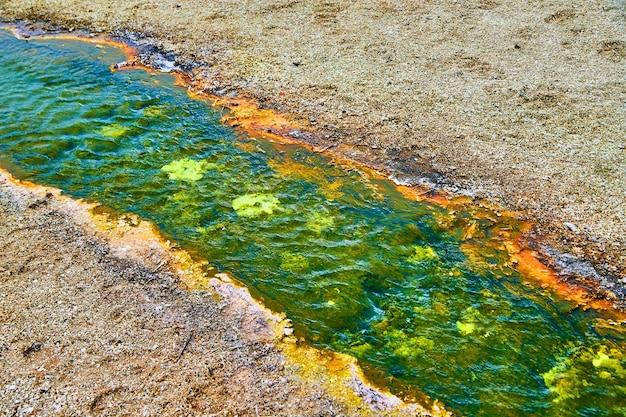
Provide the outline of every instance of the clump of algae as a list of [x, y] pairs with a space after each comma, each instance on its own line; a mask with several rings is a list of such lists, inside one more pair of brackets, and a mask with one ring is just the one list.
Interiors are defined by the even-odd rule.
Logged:
[[475, 330], [475, 324], [470, 322], [466, 323], [459, 321], [456, 322], [457, 327], [462, 334], [464, 335], [468, 335], [474, 332]]
[[570, 354], [560, 359], [554, 367], [541, 375], [546, 385], [554, 396], [552, 400], [556, 404], [578, 399], [609, 382], [618, 387], [623, 387], [626, 379], [626, 354], [616, 349], [611, 349], [603, 344], [596, 348], [583, 347], [570, 350]]
[[100, 135], [117, 139], [123, 137], [128, 133], [129, 129], [121, 125], [117, 124], [112, 124], [103, 127], [99, 130]]
[[437, 260], [439, 257], [432, 247], [424, 245], [419, 245], [414, 247], [414, 253], [407, 258], [410, 263], [417, 264], [427, 261]]
[[468, 335], [472, 333], [476, 330], [476, 323], [480, 316], [480, 312], [473, 307], [469, 307], [462, 312], [462, 320], [456, 321], [456, 325], [462, 335]]
[[281, 255], [282, 259], [280, 266], [283, 269], [294, 271], [301, 271], [305, 270], [309, 268], [309, 263], [307, 259], [303, 255], [296, 253], [285, 253]]
[[239, 216], [252, 218], [260, 216], [264, 214], [270, 215], [280, 208], [280, 201], [274, 196], [270, 194], [248, 194], [232, 200], [232, 207]]
[[[614, 371], [618, 377], [626, 377], [626, 369], [622, 365], [619, 358], [624, 356], [620, 351], [614, 349], [609, 351], [605, 346], [602, 346], [600, 350], [597, 352], [592, 360], [592, 363], [595, 368], [605, 368], [603, 369]], [[608, 371], [602, 371], [600, 376], [604, 376], [601, 374]]]
[[395, 355], [403, 358], [412, 359], [416, 358], [421, 355], [434, 348], [435, 342], [432, 340], [422, 336], [412, 337], [400, 330], [396, 329], [392, 329], [383, 333], [389, 340], [387, 346]]
[[154, 118], [162, 118], [166, 113], [167, 108], [168, 110], [168, 106], [164, 105], [152, 105], [147, 107], [143, 110], [143, 114], [145, 117]]
[[306, 224], [307, 229], [317, 233], [321, 233], [333, 227], [335, 223], [333, 217], [324, 214], [320, 212], [313, 212], [308, 218]]
[[176, 160], [162, 167], [161, 170], [168, 173], [169, 179], [181, 181], [194, 182], [199, 181], [203, 176], [204, 172], [213, 167], [213, 164], [210, 164], [206, 161], [197, 161], [186, 158]]

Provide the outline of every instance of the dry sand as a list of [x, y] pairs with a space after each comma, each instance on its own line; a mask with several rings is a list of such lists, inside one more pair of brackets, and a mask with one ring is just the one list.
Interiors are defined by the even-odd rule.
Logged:
[[328, 138], [332, 143], [345, 142], [371, 159], [369, 163], [395, 169], [397, 178], [409, 182], [429, 182], [439, 187], [488, 199], [514, 209], [523, 210], [538, 222], [536, 232], [558, 249], [593, 261], [600, 274], [626, 276], [626, 7], [625, 1], [544, 1], [540, 2], [498, 1], [287, 1], [129, 0], [124, 2], [63, 0], [0, 0], [1, 18], [50, 22], [66, 31], [80, 28], [145, 40], [175, 55], [179, 63], [198, 69], [215, 91], [259, 98], [265, 105], [277, 108]]

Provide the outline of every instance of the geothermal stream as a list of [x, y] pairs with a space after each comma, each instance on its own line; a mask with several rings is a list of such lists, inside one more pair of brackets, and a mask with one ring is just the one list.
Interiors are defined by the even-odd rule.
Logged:
[[229, 271], [271, 310], [286, 313], [294, 322], [295, 334], [314, 346], [355, 356], [370, 379], [404, 399], [438, 400], [460, 415], [531, 415], [535, 416], [616, 415], [626, 413], [626, 331], [622, 316], [603, 301], [584, 303], [585, 290], [565, 286], [517, 242], [528, 226], [518, 215], [465, 199], [424, 196], [395, 184], [363, 167], [350, 164], [304, 147], [263, 137], [253, 138], [220, 122], [222, 115], [201, 97], [191, 98], [171, 75], [142, 71], [110, 71], [110, 65], [127, 59], [121, 49], [112, 46], [69, 40], [18, 40], [9, 31], [0, 31], [1, 87], [0, 165], [18, 178], [58, 188], [73, 197], [101, 203], [118, 213], [133, 213], [154, 223], [162, 233], [198, 259], [208, 259], [207, 272]]

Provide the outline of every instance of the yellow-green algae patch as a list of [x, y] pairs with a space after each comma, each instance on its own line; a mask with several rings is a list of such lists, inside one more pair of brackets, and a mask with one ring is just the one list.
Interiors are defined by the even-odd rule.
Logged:
[[169, 110], [169, 106], [163, 105], [152, 105], [147, 107], [143, 110], [143, 114], [145, 117], [152, 118], [162, 118], [166, 115]]
[[296, 253], [281, 253], [282, 261], [279, 267], [292, 271], [300, 271], [305, 270], [309, 267], [309, 263], [307, 259], [303, 255]]
[[413, 254], [408, 257], [408, 261], [415, 264], [418, 264], [425, 261], [431, 261], [436, 260], [439, 258], [437, 254], [432, 247], [428, 246], [424, 246], [420, 245], [421, 246], [416, 246], [412, 249], [414, 250]]
[[474, 333], [477, 329], [476, 323], [479, 319], [481, 315], [479, 311], [472, 307], [468, 307], [462, 312], [462, 316], [461, 320], [457, 321], [456, 325], [462, 335], [468, 335]]
[[470, 322], [466, 323], [459, 321], [456, 322], [457, 327], [462, 334], [467, 335], [472, 334], [475, 330], [475, 324]]
[[268, 194], [248, 194], [243, 196], [239, 197], [232, 201], [232, 207], [239, 216], [252, 218], [260, 216], [264, 214], [270, 215], [280, 208], [280, 201], [274, 195]]
[[626, 381], [626, 354], [618, 349], [610, 348], [604, 344], [594, 347], [575, 347], [570, 349], [565, 356], [561, 357], [555, 366], [541, 375], [546, 385], [552, 394], [554, 403], [565, 403], [571, 400], [576, 400], [592, 394], [598, 385], [605, 383], [615, 384], [616, 389], [626, 398], [626, 389], [624, 385]]
[[595, 356], [592, 360], [592, 363], [595, 368], [605, 368], [610, 370], [615, 371], [616, 375], [620, 377], [626, 377], [626, 371], [622, 365], [620, 359], [621, 357], [623, 361], [623, 353], [615, 349], [609, 350], [606, 346], [602, 346]]
[[310, 214], [307, 220], [306, 225], [307, 229], [317, 233], [321, 233], [332, 228], [335, 223], [334, 219], [330, 215], [321, 213], [317, 211]]
[[161, 170], [169, 174], [168, 175], [169, 179], [174, 180], [192, 182], [199, 181], [207, 170], [215, 166], [203, 160], [198, 161], [187, 158], [182, 159], [176, 160], [162, 167]]
[[421, 336], [413, 337], [400, 330], [394, 329], [385, 332], [385, 336], [389, 338], [389, 342], [387, 344], [388, 348], [396, 355], [403, 358], [414, 358], [419, 356], [434, 348], [435, 342], [427, 337]]
[[110, 124], [112, 125], [103, 126], [99, 131], [100, 135], [117, 139], [126, 136], [130, 129], [119, 124]]

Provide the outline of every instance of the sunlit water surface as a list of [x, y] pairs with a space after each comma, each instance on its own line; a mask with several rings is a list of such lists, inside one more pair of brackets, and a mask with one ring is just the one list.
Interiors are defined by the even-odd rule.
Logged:
[[365, 178], [360, 172], [302, 148], [246, 138], [219, 123], [219, 114], [204, 102], [192, 100], [168, 75], [157, 76], [141, 71], [111, 73], [109, 64], [125, 59], [117, 49], [72, 41], [20, 41], [0, 30], [0, 163], [19, 177], [63, 189], [67, 194], [103, 203], [119, 212], [132, 212], [152, 221], [166, 234], [194, 254], [211, 261], [217, 270], [230, 270], [273, 309], [286, 312], [294, 321], [298, 332], [318, 347], [327, 347], [356, 356], [371, 377], [400, 394], [426, 393], [462, 415], [561, 416], [613, 416], [626, 414], [626, 348], [623, 329], [592, 310], [585, 311], [525, 282], [512, 264], [500, 238], [521, 228], [516, 219], [500, 219], [486, 211], [466, 209], [451, 213], [442, 207], [405, 200], [389, 182]]

